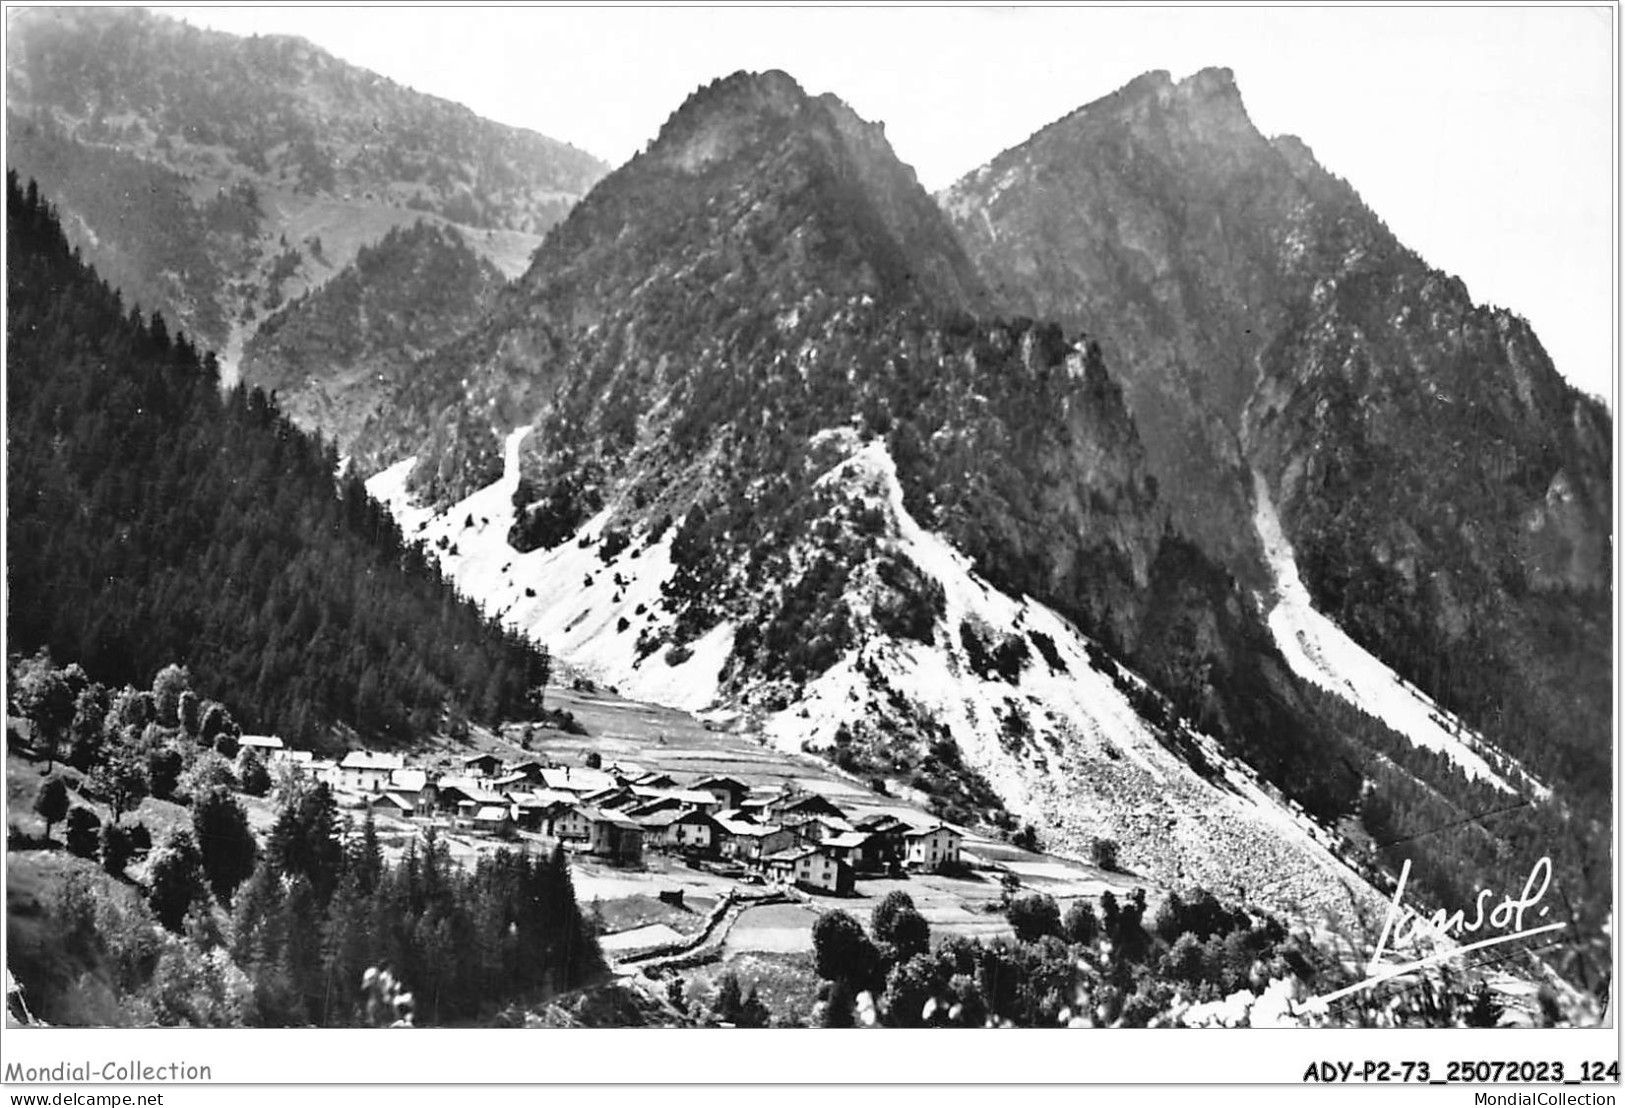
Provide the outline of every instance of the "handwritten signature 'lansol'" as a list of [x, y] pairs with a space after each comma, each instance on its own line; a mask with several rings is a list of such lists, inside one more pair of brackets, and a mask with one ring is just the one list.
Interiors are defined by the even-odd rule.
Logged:
[[[1376, 986], [1395, 977], [1484, 948], [1564, 928], [1563, 922], [1525, 927], [1526, 914], [1538, 905], [1551, 885], [1551, 858], [1542, 857], [1533, 867], [1520, 896], [1506, 895], [1485, 917], [1486, 904], [1494, 898], [1492, 890], [1482, 890], [1475, 900], [1475, 913], [1470, 923], [1464, 908], [1451, 913], [1441, 908], [1426, 917], [1402, 903], [1412, 864], [1405, 860], [1379, 937], [1366, 967], [1366, 978], [1355, 984], [1310, 1000], [1310, 1008], [1324, 1009], [1331, 1002]], [[1462, 945], [1448, 947], [1407, 962], [1386, 966], [1381, 959], [1391, 943], [1398, 948], [1424, 934], [1449, 939], [1479, 932], [1487, 925], [1503, 933]], [[1534, 918], [1545, 918], [1551, 909], [1542, 906]]]

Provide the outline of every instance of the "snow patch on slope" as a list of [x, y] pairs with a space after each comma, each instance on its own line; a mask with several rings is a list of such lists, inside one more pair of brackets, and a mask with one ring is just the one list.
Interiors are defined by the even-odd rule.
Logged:
[[506, 541], [517, 512], [512, 501], [519, 485], [519, 448], [531, 427], [519, 427], [506, 438], [503, 477], [440, 513], [415, 504], [405, 486], [415, 460], [409, 459], [380, 472], [367, 482], [368, 491], [390, 509], [409, 541], [424, 539], [458, 590], [474, 598], [488, 614], [543, 645], [574, 668], [632, 697], [696, 712], [716, 702], [720, 671], [732, 652], [733, 627], [723, 623], [687, 646], [691, 654], [673, 666], [664, 650], [640, 658], [635, 647], [640, 629], [670, 625], [672, 618], [665, 608], [660, 588], [671, 577], [670, 532], [654, 545], [642, 546], [636, 542], [607, 563], [599, 557], [598, 543], [611, 513], [606, 509], [555, 549], [518, 553]]
[[[1309, 907], [1347, 917], [1378, 902], [1369, 885], [1333, 855], [1336, 839], [1225, 752], [1210, 738], [1175, 724], [1187, 754], [1178, 753], [1139, 716], [1123, 689], [1145, 690], [1140, 678], [1115, 665], [1058, 613], [1029, 598], [1014, 599], [978, 577], [965, 557], [941, 537], [921, 527], [906, 509], [893, 461], [880, 441], [858, 446], [855, 434], [841, 430], [851, 454], [819, 479], [885, 512], [891, 524], [889, 546], [942, 586], [946, 609], [934, 628], [935, 646], [874, 634], [810, 684], [795, 705], [764, 720], [767, 738], [784, 751], [829, 747], [843, 722], [861, 720], [888, 697], [899, 696], [948, 727], [967, 762], [985, 776], [1011, 810], [1042, 822], [1051, 848], [1082, 855], [1094, 837], [1119, 839], [1125, 866], [1169, 886], [1200, 883], [1281, 907]], [[967, 623], [994, 637], [1024, 635], [1030, 651], [1016, 681], [982, 677], [971, 668], [959, 631]], [[1189, 751], [1206, 764], [1206, 777], [1191, 765]], [[1056, 664], [1038, 647], [1046, 637]]]
[[[1519, 791], [1483, 757], [1489, 744], [1415, 686], [1405, 681], [1346, 634], [1335, 622], [1316, 610], [1298, 572], [1292, 547], [1282, 528], [1264, 478], [1255, 474], [1255, 525], [1275, 581], [1276, 602], [1267, 619], [1275, 642], [1295, 674], [1376, 718], [1420, 748], [1442, 754], [1472, 779], [1482, 780], [1510, 794]], [[1530, 787], [1544, 800], [1551, 790], [1530, 780]]]

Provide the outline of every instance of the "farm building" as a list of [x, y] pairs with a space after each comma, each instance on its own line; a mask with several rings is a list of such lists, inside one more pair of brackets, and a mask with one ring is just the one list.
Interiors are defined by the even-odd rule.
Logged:
[[782, 851], [768, 856], [764, 861], [770, 875], [781, 883], [841, 895], [852, 893], [854, 883], [853, 872], [850, 866], [817, 847], [806, 846]]
[[238, 738], [239, 749], [254, 749], [260, 751], [262, 755], [268, 758], [276, 752], [286, 749], [284, 741], [280, 737], [264, 735], [252, 735], [244, 734]]
[[641, 801], [646, 803], [658, 800], [674, 800], [689, 808], [714, 814], [722, 810], [723, 806], [712, 793], [702, 790], [632, 786], [632, 792]]
[[578, 838], [585, 843], [588, 852], [622, 865], [632, 865], [641, 861], [643, 842], [643, 830], [636, 822], [596, 809], [586, 809], [579, 806], [566, 815], [579, 815], [580, 819], [571, 826], [584, 826], [585, 834], [581, 836], [557, 836]]
[[688, 787], [693, 790], [711, 793], [719, 803], [719, 810], [738, 807], [749, 795], [750, 789], [746, 783], [730, 777], [716, 775], [699, 779]]
[[822, 795], [813, 792], [782, 796], [769, 802], [766, 810], [782, 823], [799, 822], [818, 817], [831, 817], [844, 821], [844, 814], [838, 806]]
[[386, 814], [405, 819], [417, 814], [416, 797], [394, 791], [385, 791], [371, 795], [367, 802], [367, 807], [376, 813]]
[[427, 771], [415, 768], [404, 768], [393, 771], [384, 792], [397, 794], [411, 798], [416, 814], [427, 815], [434, 813], [438, 790], [436, 785], [429, 781]]
[[944, 864], [959, 862], [962, 835], [954, 829], [940, 823], [929, 828], [912, 830], [904, 836], [906, 847], [905, 862], [909, 865], [934, 870]]
[[914, 829], [907, 823], [889, 812], [867, 817], [858, 821], [856, 830], [876, 835], [875, 849], [883, 863], [901, 862], [907, 851], [906, 835]]
[[467, 818], [473, 830], [484, 833], [499, 834], [509, 830], [513, 825], [511, 806], [504, 804], [494, 804], [475, 807], [469, 816], [460, 818]]
[[462, 767], [465, 774], [488, 778], [495, 777], [502, 771], [502, 760], [493, 754], [486, 753], [462, 759]]
[[852, 832], [856, 829], [846, 819], [822, 815], [802, 818], [795, 815], [783, 817], [784, 825], [793, 829], [800, 841], [815, 843], [823, 842], [833, 836]]
[[723, 855], [747, 861], [760, 861], [763, 857], [788, 849], [794, 845], [794, 833], [776, 824], [760, 824], [736, 820], [726, 821], [718, 819], [718, 826], [722, 833], [720, 847]]
[[586, 805], [607, 810], [619, 809], [634, 806], [638, 799], [629, 787], [615, 786], [581, 795], [581, 801]]
[[846, 863], [858, 872], [869, 872], [881, 869], [886, 861], [882, 841], [872, 832], [850, 831], [827, 837], [820, 844], [821, 848], [833, 857]]
[[476, 807], [508, 803], [508, 797], [503, 793], [489, 788], [466, 777], [447, 776], [440, 779], [434, 803], [437, 809], [444, 812], [459, 812], [465, 804], [472, 804]]
[[599, 809], [584, 805], [578, 802], [554, 816], [552, 820], [552, 834], [559, 839], [586, 841], [591, 841], [592, 829], [595, 824], [609, 821], [613, 817]]
[[516, 820], [522, 829], [556, 835], [553, 829], [554, 821], [577, 802], [572, 794], [547, 791], [532, 792], [515, 796]]
[[702, 812], [667, 809], [635, 818], [644, 829], [646, 841], [670, 849], [709, 852], [715, 850], [718, 843], [719, 829], [714, 818]]
[[535, 760], [525, 760], [509, 766], [509, 775], [516, 775], [522, 777], [527, 781], [533, 784], [542, 784], [542, 777], [543, 763]]

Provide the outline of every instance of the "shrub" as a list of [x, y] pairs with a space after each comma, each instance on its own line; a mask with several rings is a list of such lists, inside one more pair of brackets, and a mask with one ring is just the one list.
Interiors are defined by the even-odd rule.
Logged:
[[94, 812], [81, 806], [74, 806], [67, 815], [65, 841], [70, 852], [79, 857], [87, 859], [95, 859], [99, 850], [98, 828], [102, 822]]
[[147, 758], [147, 772], [150, 795], [157, 799], [166, 800], [173, 798], [183, 766], [183, 760], [180, 752], [173, 747], [166, 744], [151, 751]]
[[197, 753], [190, 766], [181, 776], [174, 793], [176, 799], [190, 804], [214, 789], [222, 787], [234, 791], [239, 788], [238, 779], [229, 762], [213, 750], [202, 750]]
[[128, 833], [123, 829], [113, 824], [104, 824], [100, 829], [98, 838], [100, 859], [104, 870], [110, 875], [117, 877], [123, 875], [125, 868], [133, 853], [133, 849]]
[[857, 986], [852, 991], [873, 985], [881, 969], [879, 953], [856, 919], [844, 911], [836, 910], [819, 917], [812, 929], [817, 974], [823, 979]]
[[1088, 945], [1093, 943], [1098, 936], [1100, 929], [1099, 921], [1089, 903], [1082, 899], [1077, 899], [1069, 906], [1063, 921], [1063, 934], [1068, 942]]
[[1013, 836], [1012, 841], [1015, 845], [1026, 851], [1037, 853], [1041, 851], [1042, 845], [1036, 827], [1030, 823], [1026, 823], [1022, 829]]
[[1119, 862], [1118, 853], [1118, 843], [1114, 839], [1097, 837], [1091, 841], [1091, 859], [1096, 866], [1102, 869], [1110, 871], [1117, 871]]
[[67, 814], [69, 806], [69, 799], [66, 785], [60, 777], [52, 776], [44, 782], [34, 804], [34, 810], [46, 823], [45, 838], [49, 840], [52, 826], [62, 820]]
[[249, 796], [263, 797], [268, 793], [272, 784], [269, 772], [258, 752], [251, 749], [244, 752], [239, 763], [239, 774], [241, 781], [241, 790]]
[[1057, 903], [1051, 895], [1038, 893], [1029, 893], [1011, 900], [1006, 915], [1015, 931], [1017, 939], [1023, 942], [1033, 942], [1045, 936], [1059, 936], [1061, 932], [1061, 917]]

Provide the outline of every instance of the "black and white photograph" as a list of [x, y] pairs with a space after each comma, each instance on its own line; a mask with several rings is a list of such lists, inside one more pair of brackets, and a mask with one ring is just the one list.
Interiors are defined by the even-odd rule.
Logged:
[[[1230, 1029], [1199, 1048], [1245, 1048], [1248, 1029], [1613, 1029], [1617, 7], [523, 8], [5, 6], [5, 942], [8, 1084], [220, 1081], [170, 1033], [134, 1062], [41, 1054], [56, 1029]], [[1415, 1036], [1392, 1081], [1618, 1084], [1617, 1048], [1581, 1063], [1552, 1035], [1524, 1063]], [[1343, 1051], [1265, 1071], [1255, 1081], [1336, 1081]], [[277, 1082], [275, 1059], [256, 1059], [232, 1080]], [[361, 1041], [411, 1053], [433, 1040], [375, 1034]]]

